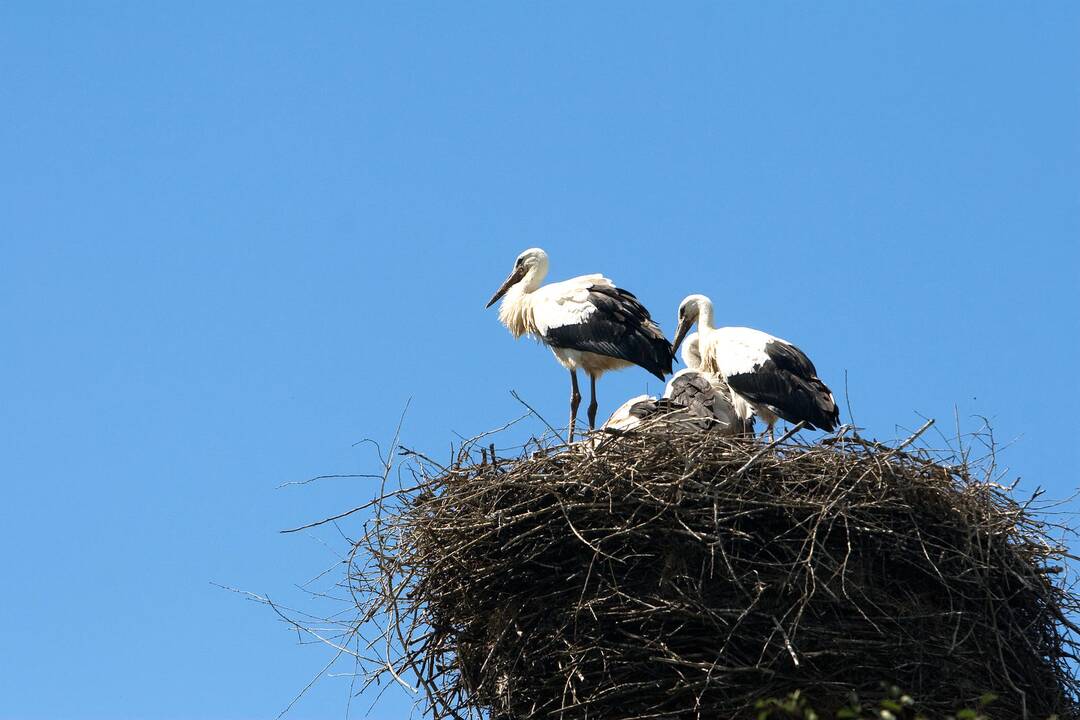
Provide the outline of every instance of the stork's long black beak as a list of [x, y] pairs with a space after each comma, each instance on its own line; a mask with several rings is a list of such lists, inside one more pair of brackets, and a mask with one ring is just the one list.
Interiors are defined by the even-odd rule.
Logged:
[[522, 266], [517, 266], [514, 270], [486, 304], [484, 308], [489, 308], [495, 303], [516, 283], [525, 275], [526, 269]]
[[693, 325], [693, 322], [685, 319], [681, 319], [677, 329], [675, 337], [672, 346], [672, 354], [674, 355]]

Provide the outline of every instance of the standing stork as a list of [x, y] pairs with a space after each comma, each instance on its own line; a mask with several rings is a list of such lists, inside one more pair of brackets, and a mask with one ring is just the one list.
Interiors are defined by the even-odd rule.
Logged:
[[716, 328], [713, 323], [713, 304], [705, 295], [690, 295], [680, 303], [678, 315], [679, 321], [674, 343], [676, 349], [693, 325], [697, 323], [702, 364], [705, 371], [719, 374], [735, 394], [747, 402], [755, 414], [766, 423], [771, 438], [778, 417], [793, 423], [804, 422], [808, 427], [831, 431], [839, 425], [839, 412], [831, 391], [817, 376], [817, 371], [810, 359], [798, 348], [789, 342], [752, 328], [738, 327]]
[[572, 442], [580, 398], [576, 370], [582, 368], [590, 378], [591, 400], [588, 410], [590, 428], [594, 428], [597, 408], [596, 381], [604, 372], [637, 364], [662, 380], [672, 372], [673, 349], [648, 312], [632, 293], [616, 287], [610, 280], [599, 274], [587, 275], [556, 283], [540, 286], [548, 271], [548, 256], [541, 248], [530, 248], [516, 258], [513, 270], [485, 307], [489, 307], [502, 298], [498, 317], [516, 339], [524, 334], [533, 335], [550, 348], [558, 361], [569, 370], [571, 379], [570, 419], [568, 438]]

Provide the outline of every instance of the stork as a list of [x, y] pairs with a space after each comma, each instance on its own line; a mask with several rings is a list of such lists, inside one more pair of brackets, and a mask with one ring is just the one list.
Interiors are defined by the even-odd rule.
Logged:
[[698, 333], [692, 333], [685, 338], [682, 351], [682, 360], [687, 367], [675, 374], [666, 386], [663, 397], [689, 408], [699, 416], [710, 417], [724, 425], [731, 435], [749, 433], [753, 428], [753, 412], [744, 399], [735, 395], [721, 375], [703, 370], [700, 352], [700, 339]]
[[687, 367], [676, 373], [668, 383], [661, 398], [643, 395], [632, 398], [619, 407], [604, 424], [605, 429], [617, 432], [635, 429], [644, 422], [661, 416], [674, 422], [676, 427], [693, 430], [714, 429], [729, 437], [752, 431], [752, 411], [741, 414], [736, 408], [736, 401], [727, 385], [717, 374], [701, 372], [697, 333], [691, 333], [682, 345], [682, 358]]
[[585, 275], [561, 282], [540, 286], [549, 268], [548, 256], [543, 249], [530, 248], [519, 255], [510, 274], [484, 307], [489, 307], [502, 298], [499, 313], [500, 320], [515, 338], [528, 334], [534, 336], [550, 348], [558, 361], [569, 370], [571, 382], [570, 417], [568, 440], [573, 441], [577, 410], [581, 399], [576, 370], [583, 369], [590, 379], [591, 400], [588, 409], [590, 428], [594, 428], [597, 408], [596, 381], [603, 373], [637, 364], [662, 380], [672, 372], [673, 349], [648, 312], [632, 293], [619, 288], [601, 274]]
[[780, 418], [792, 423], [802, 422], [812, 429], [834, 430], [839, 424], [839, 412], [831, 391], [817, 376], [816, 368], [804, 352], [789, 342], [755, 329], [742, 327], [715, 327], [713, 323], [713, 304], [706, 296], [695, 294], [684, 299], [679, 307], [674, 347], [678, 347], [693, 325], [697, 323], [702, 367], [705, 371], [717, 373], [731, 389], [734, 395], [747, 403], [754, 413], [766, 423], [769, 434], [773, 438], [775, 422]]

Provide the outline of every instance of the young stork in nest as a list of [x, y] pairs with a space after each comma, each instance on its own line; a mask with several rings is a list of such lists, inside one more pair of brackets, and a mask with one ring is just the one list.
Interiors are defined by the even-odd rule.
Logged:
[[679, 305], [679, 321], [674, 343], [676, 349], [692, 326], [697, 323], [702, 364], [704, 371], [717, 373], [728, 385], [736, 397], [745, 402], [744, 417], [751, 411], [766, 423], [771, 438], [778, 418], [794, 423], [803, 422], [812, 429], [834, 430], [839, 424], [839, 412], [831, 391], [817, 376], [816, 368], [807, 356], [791, 343], [758, 330], [744, 327], [730, 327], [716, 328], [713, 323], [713, 304], [705, 295], [690, 295]]
[[591, 400], [588, 410], [590, 428], [594, 428], [597, 408], [596, 381], [603, 373], [637, 364], [662, 380], [672, 372], [673, 349], [650, 315], [633, 294], [617, 287], [608, 279], [599, 274], [587, 275], [556, 283], [540, 286], [548, 271], [548, 255], [541, 249], [532, 247], [519, 255], [509, 276], [484, 307], [489, 307], [502, 298], [498, 317], [516, 339], [526, 333], [537, 338], [551, 349], [558, 361], [570, 372], [571, 384], [570, 417], [568, 440], [573, 441], [577, 410], [581, 399], [576, 371], [581, 368], [590, 378]]
[[661, 416], [670, 421], [672, 427], [695, 431], [711, 430], [725, 436], [734, 436], [751, 433], [753, 429], [752, 412], [745, 412], [746, 403], [734, 397], [729, 387], [718, 375], [701, 371], [698, 334], [691, 332], [682, 345], [682, 358], [686, 368], [676, 373], [668, 382], [661, 398], [643, 395], [632, 398], [619, 407], [604, 424], [604, 430], [615, 433], [634, 430], [644, 422]]

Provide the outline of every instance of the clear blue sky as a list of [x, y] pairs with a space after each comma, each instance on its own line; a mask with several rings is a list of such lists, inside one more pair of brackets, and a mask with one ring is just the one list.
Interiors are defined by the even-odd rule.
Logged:
[[[877, 437], [893, 439], [929, 416], [973, 430], [977, 414], [992, 418], [1013, 475], [1066, 496], [1077, 486], [1078, 282], [1080, 272], [1080, 7], [1072, 3], [831, 3], [824, 9], [792, 4], [495, 3], [5, 3], [0, 9], [0, 439], [3, 651], [0, 655], [0, 718], [272, 719], [320, 666], [324, 650], [298, 647], [269, 611], [211, 585], [217, 582], [301, 603], [294, 587], [333, 563], [342, 544], [334, 530], [285, 537], [276, 531], [369, 499], [371, 484], [352, 479], [276, 490], [278, 484], [323, 473], [371, 472], [377, 463], [360, 438], [388, 439], [408, 398], [405, 441], [441, 454], [455, 438], [498, 426], [519, 413], [511, 387], [559, 422], [566, 412], [567, 378], [544, 349], [510, 337], [483, 305], [524, 247], [547, 248], [554, 280], [599, 270], [639, 295], [670, 335], [682, 296], [703, 291], [718, 301], [720, 323], [759, 327], [799, 343], [840, 395], [847, 380], [856, 421]], [[344, 717], [348, 680], [334, 677], [317, 686], [291, 717]], [[636, 368], [602, 380], [601, 413], [658, 383]], [[393, 694], [371, 717], [403, 718], [403, 700]]]

